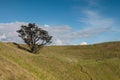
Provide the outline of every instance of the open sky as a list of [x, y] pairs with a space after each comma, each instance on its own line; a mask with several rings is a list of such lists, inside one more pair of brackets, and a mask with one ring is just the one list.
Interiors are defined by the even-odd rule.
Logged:
[[115, 41], [120, 41], [120, 0], [0, 0], [0, 41], [5, 41], [22, 42], [22, 41], [17, 35], [16, 30], [20, 28], [21, 25], [25, 25], [29, 23], [36, 23], [40, 27], [48, 31], [53, 37], [53, 43], [51, 44], [58, 45], [70, 45], [89, 44], [93, 44], [102, 42]]

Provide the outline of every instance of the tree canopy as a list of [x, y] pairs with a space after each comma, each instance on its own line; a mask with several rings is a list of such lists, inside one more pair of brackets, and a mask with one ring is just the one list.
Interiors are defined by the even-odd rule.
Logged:
[[22, 28], [16, 31], [20, 34], [18, 36], [22, 38], [24, 42], [28, 45], [32, 53], [36, 53], [39, 49], [40, 47], [45, 45], [51, 43], [52, 36], [49, 35], [47, 31], [40, 28], [35, 24], [34, 23], [30, 23], [27, 25], [23, 25], [20, 27]]

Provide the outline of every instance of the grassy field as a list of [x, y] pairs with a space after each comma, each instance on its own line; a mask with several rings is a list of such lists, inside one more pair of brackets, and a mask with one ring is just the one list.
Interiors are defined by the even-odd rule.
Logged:
[[112, 42], [99, 44], [82, 46], [48, 46], [41, 48], [39, 54], [34, 55], [24, 50], [20, 49], [15, 45], [12, 43], [6, 43], [0, 42], [0, 80], [120, 80], [120, 42]]

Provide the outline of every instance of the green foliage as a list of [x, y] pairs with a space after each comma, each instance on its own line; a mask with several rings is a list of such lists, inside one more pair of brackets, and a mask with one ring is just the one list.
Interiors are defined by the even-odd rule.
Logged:
[[49, 35], [48, 32], [40, 28], [38, 28], [38, 26], [34, 24], [30, 23], [27, 25], [22, 25], [20, 30], [17, 30], [18, 34], [19, 32], [19, 38], [20, 36], [29, 47], [31, 51], [31, 52], [36, 53], [40, 47], [49, 43], [51, 43], [52, 36]]

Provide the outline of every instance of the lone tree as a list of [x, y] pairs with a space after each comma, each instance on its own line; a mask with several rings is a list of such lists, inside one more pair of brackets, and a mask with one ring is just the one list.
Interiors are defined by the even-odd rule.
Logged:
[[52, 36], [49, 35], [47, 31], [40, 28], [35, 24], [34, 23], [30, 23], [27, 25], [22, 25], [20, 30], [18, 30], [16, 31], [20, 34], [18, 36], [22, 38], [25, 43], [29, 46], [30, 50], [32, 53], [36, 53], [39, 49], [40, 47], [45, 45], [49, 43], [51, 43]]

